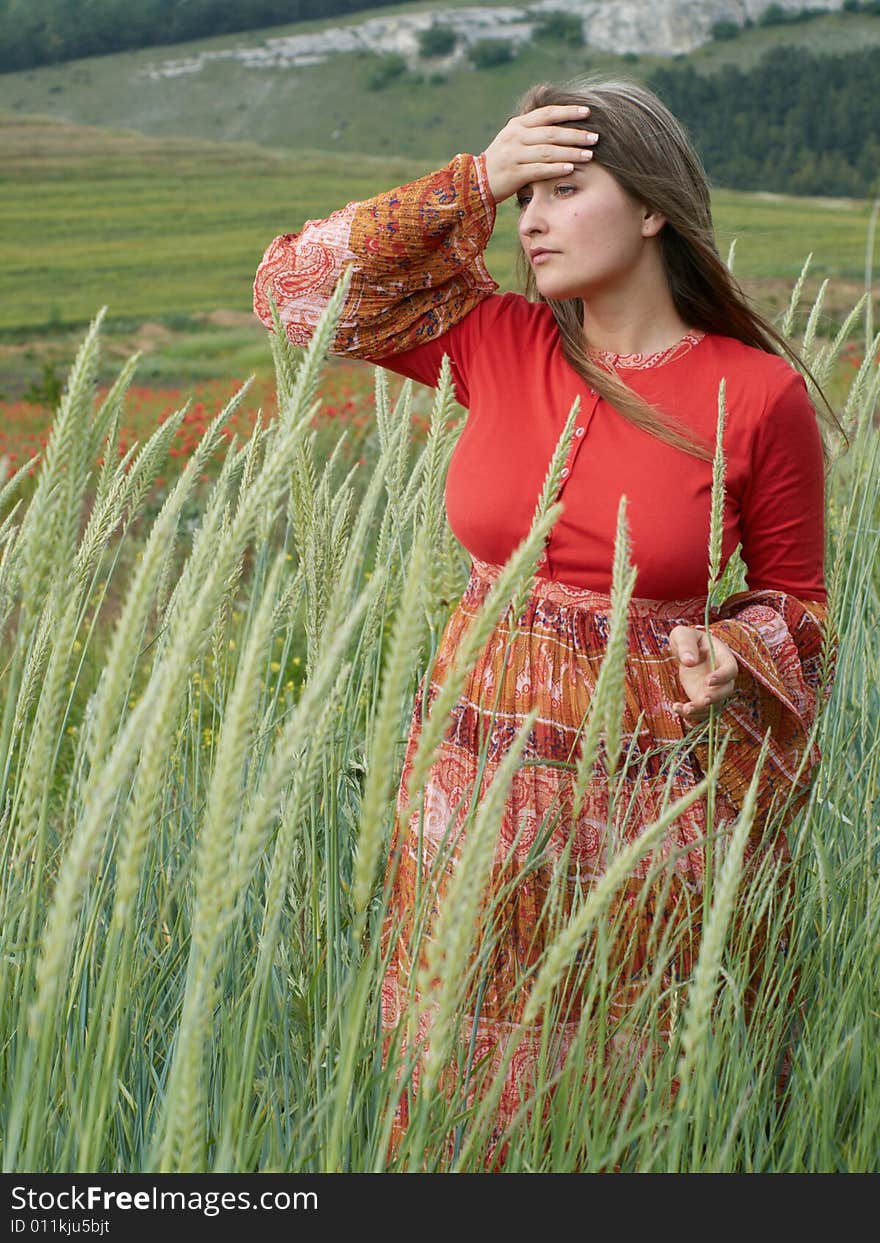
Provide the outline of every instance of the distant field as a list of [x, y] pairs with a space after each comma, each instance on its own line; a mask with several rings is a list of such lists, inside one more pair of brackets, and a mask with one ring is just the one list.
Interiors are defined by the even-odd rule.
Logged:
[[[111, 320], [137, 324], [150, 318], [170, 322], [219, 309], [248, 312], [254, 271], [266, 244], [277, 233], [299, 227], [303, 221], [426, 172], [438, 162], [314, 153], [270, 153], [251, 146], [154, 139], [7, 115], [0, 117], [0, 142], [4, 151], [0, 205], [0, 330], [6, 334], [42, 328], [55, 329], [88, 321], [100, 305], [109, 303]], [[736, 271], [744, 278], [790, 281], [800, 270], [807, 252], [814, 252], [813, 274], [858, 282], [863, 271], [869, 204], [851, 200], [816, 200], [719, 191], [716, 197], [716, 217], [722, 249], [738, 237]], [[503, 204], [489, 254], [490, 269], [502, 286], [512, 287], [516, 209]]]
[[[322, 64], [298, 68], [254, 69], [232, 60], [216, 60], [200, 71], [156, 80], [146, 75], [149, 68], [207, 51], [260, 46], [266, 39], [344, 24], [338, 18], [102, 57], [0, 76], [0, 108], [26, 114], [41, 113], [86, 124], [124, 127], [156, 135], [257, 142], [263, 146], [407, 156], [427, 165], [449, 152], [484, 147], [512, 110], [523, 90], [535, 81], [564, 79], [593, 70], [643, 77], [670, 58], [643, 56], [635, 60], [557, 42], [535, 42], [522, 49], [512, 63], [479, 72], [465, 66], [447, 70], [441, 62], [420, 62], [421, 82], [408, 76], [379, 91], [367, 89], [366, 80], [376, 58], [369, 53], [334, 56]], [[733, 40], [710, 43], [687, 57], [698, 70], [713, 71], [728, 63], [748, 69], [770, 48], [783, 44], [831, 54], [880, 44], [880, 16], [836, 13], [802, 23], [744, 31]], [[390, 10], [395, 16], [416, 9], [440, 9], [440, 4], [423, 3]], [[379, 14], [374, 11], [349, 18], [351, 25]]]

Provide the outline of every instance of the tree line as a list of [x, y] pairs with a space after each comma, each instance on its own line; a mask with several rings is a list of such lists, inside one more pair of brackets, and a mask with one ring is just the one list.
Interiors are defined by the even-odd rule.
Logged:
[[0, 73], [81, 58], [306, 20], [343, 16], [362, 10], [399, 3], [405, 0], [226, 0], [221, 5], [212, 0], [29, 0], [0, 0]]
[[779, 47], [767, 52], [758, 65], [747, 71], [728, 65], [706, 76], [687, 63], [656, 69], [649, 83], [687, 127], [713, 181], [730, 188], [808, 195], [871, 197], [880, 191], [880, 128], [876, 104], [880, 96], [880, 56], [876, 47], [838, 55], [817, 55], [795, 47]]

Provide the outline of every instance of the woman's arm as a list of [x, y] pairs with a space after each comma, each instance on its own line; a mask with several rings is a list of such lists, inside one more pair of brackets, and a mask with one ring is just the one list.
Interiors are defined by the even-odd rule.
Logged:
[[[719, 715], [729, 737], [720, 777], [721, 786], [736, 806], [741, 806], [753, 774], [757, 755], [768, 729], [770, 734], [768, 755], [759, 782], [757, 812], [761, 817], [791, 796], [796, 807], [805, 799], [821, 756], [810, 736], [830, 688], [834, 651], [830, 649], [823, 683], [824, 647], [828, 622], [827, 605], [814, 601], [803, 601], [785, 593], [765, 591], [744, 593], [730, 598], [721, 609], [721, 618], [710, 625], [710, 634], [724, 642], [738, 663], [733, 697]], [[705, 767], [707, 756], [700, 746], [696, 750]]]
[[[830, 689], [835, 650], [825, 642], [829, 624], [824, 577], [824, 463], [817, 421], [802, 378], [793, 373], [768, 407], [754, 435], [751, 459], [751, 479], [742, 506], [743, 550], [749, 590], [727, 599], [708, 631], [732, 653], [738, 666], [731, 700], [719, 715], [729, 737], [720, 782], [735, 805], [742, 804], [765, 733], [770, 732], [770, 747], [759, 785], [757, 810], [760, 817], [791, 796], [796, 807], [806, 798], [820, 754], [810, 735]], [[706, 764], [705, 748], [697, 748], [698, 758]]]
[[352, 202], [323, 221], [308, 221], [300, 232], [281, 235], [270, 244], [257, 271], [254, 287], [254, 311], [268, 328], [272, 325], [269, 296], [272, 292], [289, 338], [296, 344], [306, 344], [345, 267], [353, 267], [352, 279], [331, 352], [371, 360], [405, 351], [442, 334], [497, 288], [484, 264], [483, 253], [495, 221], [495, 205], [488, 186], [484, 156], [457, 155], [443, 169], [363, 202]]

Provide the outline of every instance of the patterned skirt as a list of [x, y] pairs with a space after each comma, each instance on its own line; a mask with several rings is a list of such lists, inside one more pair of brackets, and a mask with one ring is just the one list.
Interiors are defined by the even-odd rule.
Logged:
[[[575, 817], [573, 802], [578, 744], [609, 637], [610, 597], [539, 578], [513, 633], [509, 614], [499, 621], [467, 679], [421, 796], [410, 809], [409, 781], [422, 726], [465, 633], [500, 570], [476, 561], [464, 594], [445, 630], [435, 662], [417, 698], [405, 759], [386, 881], [390, 901], [383, 931], [382, 1023], [387, 1057], [392, 1048], [400, 1079], [391, 1145], [393, 1155], [412, 1120], [435, 1015], [424, 1003], [428, 948], [477, 806], [530, 710], [538, 713], [504, 803], [487, 886], [482, 896], [463, 978], [463, 1001], [448, 1068], [436, 1081], [461, 1116], [481, 1100], [493, 1076], [504, 1076], [493, 1092], [493, 1130], [484, 1158], [490, 1169], [502, 1165], [508, 1127], [528, 1114], [540, 1063], [561, 1069], [574, 1042], [583, 1060], [586, 997], [598, 998], [588, 976], [598, 960], [597, 941], [583, 945], [554, 998], [551, 1050], [543, 1014], [526, 1030], [522, 1018], [546, 948], [578, 908], [613, 856], [701, 779], [700, 749], [682, 741], [686, 727], [671, 706], [683, 697], [667, 637], [675, 624], [702, 625], [706, 598], [678, 601], [632, 600], [629, 616], [621, 757], [612, 790], [602, 747]], [[649, 1042], [630, 1022], [648, 978], [666, 999], [666, 1030], [699, 949], [706, 853], [707, 804], [701, 797], [672, 821], [655, 848], [637, 863], [603, 915], [602, 974], [611, 982], [599, 1008], [612, 1028], [602, 1036], [602, 1060], [630, 1058], [634, 1074]], [[718, 842], [734, 823], [738, 809], [720, 788], [715, 794], [713, 839]], [[755, 849], [761, 829], [757, 824], [745, 854]], [[783, 834], [772, 850], [787, 857]], [[515, 1035], [515, 1054], [505, 1059], [505, 1048]]]

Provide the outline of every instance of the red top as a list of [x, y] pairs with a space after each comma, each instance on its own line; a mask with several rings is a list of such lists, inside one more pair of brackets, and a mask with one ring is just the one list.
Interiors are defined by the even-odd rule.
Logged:
[[[565, 509], [551, 535], [541, 574], [602, 593], [609, 591], [619, 497], [625, 493], [640, 598], [674, 600], [706, 595], [712, 465], [666, 444], [630, 423], [592, 392], [565, 360], [552, 311], [517, 294], [499, 294], [482, 258], [496, 218], [483, 156], [458, 155], [441, 170], [280, 236], [270, 243], [254, 281], [255, 311], [271, 326], [270, 293], [291, 341], [307, 343], [345, 267], [351, 279], [330, 350], [376, 362], [433, 386], [444, 353], [450, 354], [458, 399], [471, 411], [453, 457], [446, 490], [450, 524], [465, 547], [478, 559], [502, 564], [527, 532], [550, 460], [575, 397], [580, 397], [579, 423], [560, 496]], [[657, 356], [603, 357], [635, 392], [691, 428], [704, 443], [714, 444], [720, 380], [726, 379], [724, 562], [741, 541], [750, 590], [766, 589], [809, 601], [824, 603], [824, 470], [819, 430], [804, 382], [784, 359], [722, 336], [696, 334]]]
[[[621, 493], [627, 496], [633, 563], [639, 568], [635, 595], [651, 599], [683, 599], [707, 593], [712, 465], [664, 443], [626, 420], [593, 392], [565, 360], [551, 309], [514, 293], [486, 297], [458, 323], [428, 343], [375, 361], [428, 385], [436, 384], [442, 355], [449, 354], [458, 399], [470, 412], [450, 465], [446, 493], [449, 520], [457, 537], [474, 557], [503, 564], [528, 531], [551, 457], [576, 396], [581, 408], [559, 498], [565, 507], [552, 532], [540, 571], [545, 576], [604, 593], [610, 591], [617, 513]], [[714, 444], [720, 379], [726, 378], [725, 456], [727, 465], [722, 564], [741, 541], [750, 589], [768, 588], [808, 600], [824, 601], [824, 466], [818, 425], [803, 379], [781, 358], [720, 335], [694, 334], [660, 355], [603, 356], [638, 395], [674, 415], [708, 444]]]

